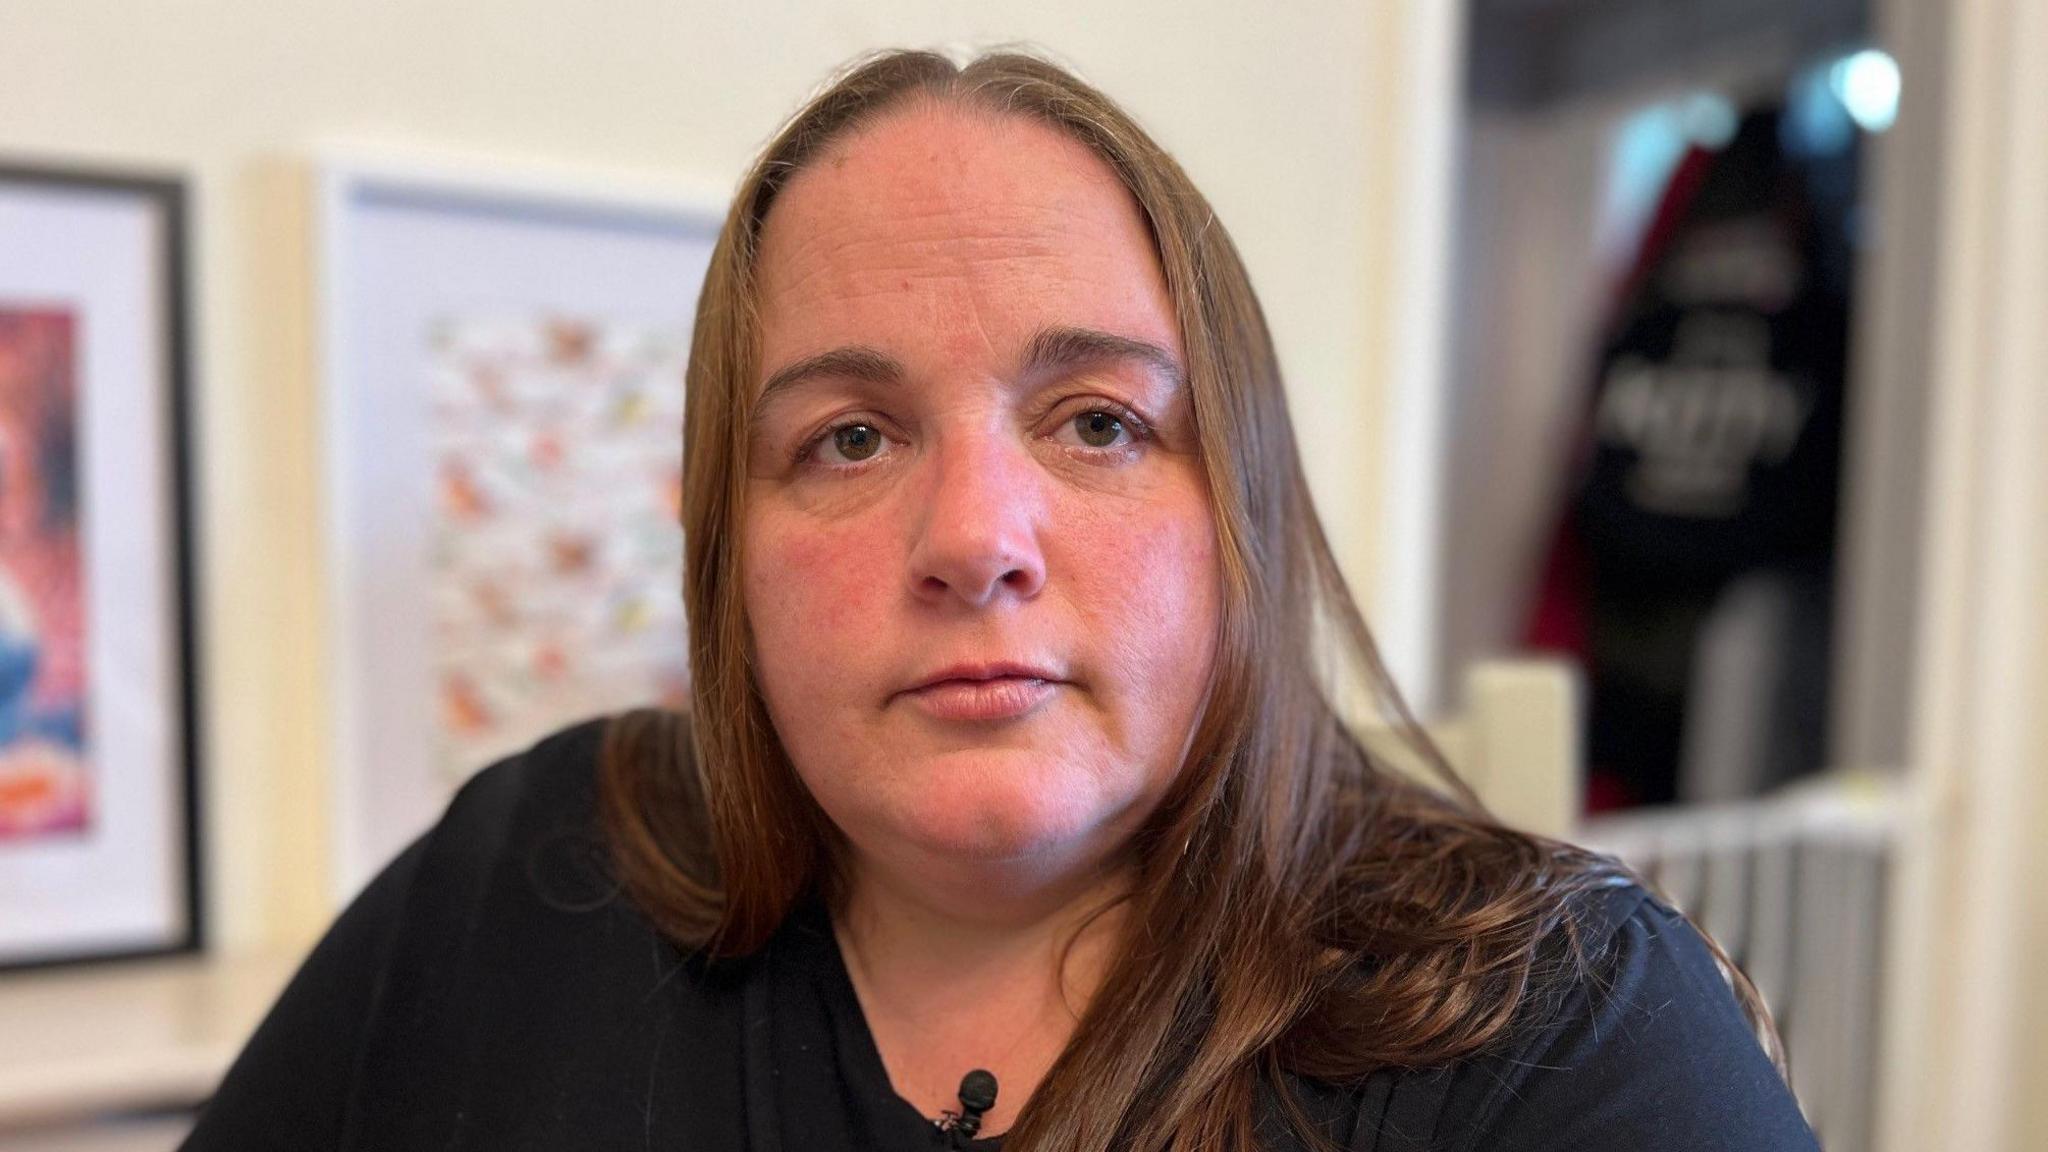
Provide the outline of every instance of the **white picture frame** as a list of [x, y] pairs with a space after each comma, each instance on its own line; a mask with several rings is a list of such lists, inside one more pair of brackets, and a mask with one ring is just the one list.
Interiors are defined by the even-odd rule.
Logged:
[[[626, 332], [685, 357], [698, 293], [724, 213], [722, 201], [700, 190], [488, 164], [427, 161], [331, 151], [317, 160], [316, 281], [323, 394], [330, 637], [334, 671], [334, 896], [344, 902], [441, 814], [462, 777], [566, 719], [536, 712], [452, 762], [438, 670], [447, 666], [449, 598], [435, 599], [451, 554], [435, 446], [437, 380], [449, 379], [448, 358], [480, 341], [520, 341], [522, 327], [544, 317], [573, 317], [604, 341]], [[682, 371], [675, 363], [669, 441], [680, 458]], [[680, 526], [673, 540], [678, 575], [671, 606], [680, 614]], [[668, 638], [680, 656], [686, 642], [679, 625]], [[608, 698], [592, 710], [609, 711], [626, 703]]]

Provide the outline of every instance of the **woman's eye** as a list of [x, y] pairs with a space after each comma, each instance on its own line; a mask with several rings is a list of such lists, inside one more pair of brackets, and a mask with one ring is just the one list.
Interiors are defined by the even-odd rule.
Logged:
[[1073, 425], [1082, 443], [1092, 448], [1106, 448], [1114, 446], [1119, 438], [1128, 432], [1124, 420], [1115, 413], [1098, 409], [1079, 413], [1073, 420]]
[[879, 431], [870, 425], [855, 424], [841, 427], [833, 431], [833, 443], [843, 457], [852, 461], [866, 460], [879, 450], [882, 438]]
[[841, 460], [848, 463], [858, 463], [868, 460], [880, 452], [885, 439], [880, 431], [872, 424], [856, 422], [842, 425], [832, 429], [821, 439], [820, 447], [826, 447]]
[[872, 423], [856, 420], [830, 427], [809, 437], [796, 452], [794, 462], [798, 465], [813, 465], [827, 469], [850, 470], [873, 459], [883, 451], [888, 438]]

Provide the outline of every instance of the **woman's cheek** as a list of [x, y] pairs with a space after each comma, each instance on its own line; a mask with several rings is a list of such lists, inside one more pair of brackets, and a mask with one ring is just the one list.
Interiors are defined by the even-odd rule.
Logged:
[[863, 646], [831, 643], [833, 637], [852, 632], [877, 619], [880, 598], [897, 585], [884, 570], [882, 541], [856, 524], [823, 526], [805, 517], [802, 523], [785, 525], [762, 523], [750, 542], [747, 596], [752, 624], [763, 659], [801, 674], [806, 668], [823, 680], [840, 657]]
[[1221, 591], [1214, 528], [1205, 502], [1153, 527], [1153, 539], [1141, 578], [1144, 585], [1140, 597], [1154, 608], [1143, 626], [1156, 639], [1157, 650], [1150, 655], [1155, 674], [1164, 673], [1163, 694], [1177, 697], [1187, 692], [1187, 699], [1173, 702], [1192, 706], [1196, 686], [1206, 681], [1207, 666], [1214, 656], [1215, 637], [1221, 610]]
[[1215, 581], [1215, 545], [1205, 506], [1189, 510], [1153, 506], [1150, 515], [1129, 517], [1089, 535], [1108, 544], [1092, 563], [1102, 576], [1123, 586], [1104, 589], [1107, 594], [1095, 603], [1139, 610], [1150, 608], [1156, 616], [1179, 617], [1209, 599], [1209, 586]]

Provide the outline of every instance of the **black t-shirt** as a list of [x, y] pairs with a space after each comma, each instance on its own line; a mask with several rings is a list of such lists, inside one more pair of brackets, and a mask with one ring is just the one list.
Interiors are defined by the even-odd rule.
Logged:
[[[890, 1087], [822, 906], [802, 904], [760, 954], [713, 966], [665, 941], [607, 878], [595, 816], [595, 767], [603, 720], [573, 725], [484, 770], [465, 785], [436, 826], [401, 853], [342, 914], [300, 969], [200, 1115], [185, 1152], [609, 1149], [747, 1149], [759, 1152], [943, 1149], [940, 1131]], [[1601, 958], [1549, 1021], [1500, 1051], [1437, 1070], [1384, 1070], [1348, 1087], [1295, 1079], [1284, 1086], [1339, 1146], [1376, 1152], [1813, 1150], [1816, 1143], [1693, 928], [1644, 889], [1627, 884], [1601, 891], [1584, 910]], [[1267, 1088], [1258, 1125], [1273, 1148], [1301, 1146], [1283, 1139], [1274, 1089]], [[999, 1149], [1000, 1134], [973, 1147]]]

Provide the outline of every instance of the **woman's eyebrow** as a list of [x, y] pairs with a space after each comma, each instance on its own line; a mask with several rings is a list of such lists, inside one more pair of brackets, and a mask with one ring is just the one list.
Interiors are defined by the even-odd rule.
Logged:
[[1147, 341], [1092, 329], [1068, 326], [1049, 326], [1038, 330], [1028, 344], [1019, 376], [1027, 377], [1102, 361], [1133, 359], [1142, 362], [1178, 392], [1185, 387], [1185, 370], [1167, 349]]
[[767, 378], [756, 399], [756, 410], [765, 407], [779, 394], [811, 379], [832, 377], [847, 378], [873, 383], [887, 384], [899, 381], [905, 374], [899, 361], [878, 350], [863, 346], [844, 346], [800, 359], [777, 370]]
[[[1082, 327], [1055, 325], [1039, 329], [1027, 344], [1018, 372], [1021, 379], [1094, 363], [1131, 358], [1144, 364], [1177, 391], [1185, 387], [1185, 370], [1166, 348], [1143, 340]], [[870, 346], [848, 345], [806, 357], [776, 370], [765, 380], [756, 400], [757, 413], [780, 394], [812, 379], [839, 378], [879, 384], [894, 384], [907, 374], [900, 361]]]

